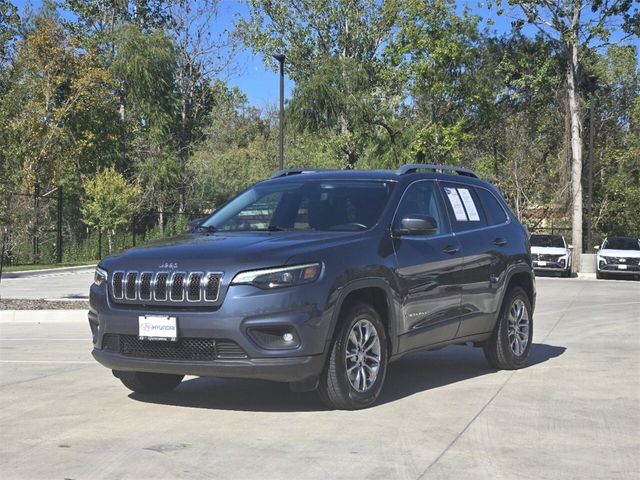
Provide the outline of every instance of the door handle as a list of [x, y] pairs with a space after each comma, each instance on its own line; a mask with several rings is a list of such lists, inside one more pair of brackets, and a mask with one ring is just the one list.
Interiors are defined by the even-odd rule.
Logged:
[[503, 246], [507, 244], [507, 240], [499, 237], [500, 238], [496, 238], [493, 243], [498, 246]]
[[443, 251], [448, 254], [454, 254], [458, 252], [459, 252], [460, 248], [456, 246], [452, 245], [448, 245]]

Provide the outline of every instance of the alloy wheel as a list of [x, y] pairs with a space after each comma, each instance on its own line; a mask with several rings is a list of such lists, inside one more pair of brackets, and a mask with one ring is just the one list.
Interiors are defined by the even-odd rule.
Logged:
[[507, 332], [509, 341], [510, 348], [515, 355], [519, 357], [525, 352], [529, 339], [529, 326], [530, 328], [529, 314], [525, 304], [522, 299], [516, 298], [513, 302], [509, 311], [508, 322], [508, 328]]
[[381, 353], [381, 348], [379, 336], [374, 326], [369, 320], [361, 319], [354, 324], [349, 334], [345, 356], [345, 361], [347, 376], [353, 388], [357, 391], [361, 393], [365, 392], [370, 389], [375, 382], [380, 369]]

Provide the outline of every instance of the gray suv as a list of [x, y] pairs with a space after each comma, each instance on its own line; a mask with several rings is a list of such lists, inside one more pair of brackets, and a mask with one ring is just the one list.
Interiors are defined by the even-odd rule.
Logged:
[[515, 369], [525, 366], [531, 348], [533, 313], [536, 295], [528, 235], [495, 188], [468, 170], [440, 165], [406, 165], [395, 171], [328, 171], [296, 169], [282, 171], [238, 194], [207, 218], [196, 222], [191, 232], [103, 259], [97, 268], [90, 294], [89, 322], [93, 336], [93, 356], [130, 389], [141, 394], [154, 394], [175, 389], [186, 375], [263, 379], [289, 383], [294, 391], [315, 391], [332, 408], [355, 409], [371, 406], [380, 394], [389, 363], [413, 351], [466, 343], [482, 348], [492, 368]]

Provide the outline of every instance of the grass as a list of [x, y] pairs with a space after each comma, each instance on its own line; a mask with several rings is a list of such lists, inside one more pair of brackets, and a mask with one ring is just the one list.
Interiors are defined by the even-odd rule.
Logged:
[[[84, 261], [86, 262], [72, 263], [46, 264], [44, 265], [21, 265], [3, 266], [2, 271], [5, 272], [27, 271], [34, 270], [47, 269], [51, 269], [65, 267], [80, 266], [84, 265], [88, 265], [92, 262]], [[95, 262], [97, 265], [97, 260]]]

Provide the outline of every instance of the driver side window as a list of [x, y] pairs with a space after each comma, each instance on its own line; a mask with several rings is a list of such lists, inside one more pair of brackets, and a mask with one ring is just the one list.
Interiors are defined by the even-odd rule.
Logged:
[[396, 224], [404, 218], [411, 217], [416, 217], [421, 218], [427, 216], [431, 217], [435, 220], [437, 228], [435, 235], [445, 233], [446, 229], [442, 209], [437, 193], [434, 181], [419, 181], [409, 186], [405, 192], [397, 211], [395, 220]]

